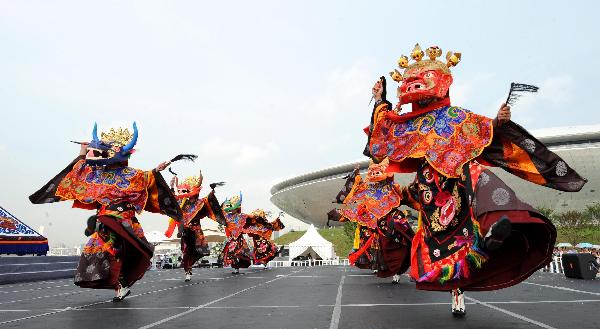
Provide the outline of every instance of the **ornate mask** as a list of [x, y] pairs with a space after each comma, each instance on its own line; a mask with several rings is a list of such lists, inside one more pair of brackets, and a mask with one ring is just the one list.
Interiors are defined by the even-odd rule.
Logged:
[[382, 181], [391, 177], [393, 177], [393, 173], [386, 172], [389, 165], [389, 160], [390, 159], [386, 158], [378, 164], [372, 162], [369, 166], [366, 178], [366, 182], [377, 182]]
[[242, 200], [242, 193], [240, 192], [239, 196], [235, 196], [230, 199], [227, 199], [223, 202], [222, 207], [223, 211], [227, 212], [231, 212], [233, 211], [241, 208]]
[[127, 161], [135, 149], [133, 149], [137, 142], [138, 134], [137, 124], [134, 121], [133, 126], [133, 134], [131, 134], [127, 128], [123, 129], [122, 128], [114, 129], [112, 127], [108, 133], [102, 133], [100, 138], [98, 137], [97, 124], [95, 123], [93, 128], [92, 139], [87, 148], [87, 153], [85, 159], [86, 163], [90, 165], [101, 166], [109, 165]]
[[[418, 43], [411, 53], [411, 58], [415, 61], [410, 64], [407, 56], [402, 55], [398, 61], [399, 68], [405, 70], [403, 74], [396, 70], [389, 73], [394, 80], [402, 83], [398, 89], [398, 96], [401, 104], [413, 103], [430, 100], [441, 99], [447, 97], [449, 88], [453, 81], [449, 67], [455, 66], [460, 62], [461, 54], [453, 52], [448, 52], [446, 56], [446, 63], [435, 59], [442, 55], [442, 50], [436, 46], [429, 47], [424, 53]], [[426, 53], [428, 59], [424, 59]]]

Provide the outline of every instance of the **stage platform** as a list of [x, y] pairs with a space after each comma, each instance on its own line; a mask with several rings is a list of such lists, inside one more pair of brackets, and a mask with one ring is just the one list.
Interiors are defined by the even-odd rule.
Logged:
[[254, 268], [243, 270], [241, 275], [232, 275], [230, 269], [195, 269], [192, 282], [184, 283], [182, 269], [151, 271], [133, 287], [132, 293], [124, 302], [112, 303], [113, 291], [84, 289], [74, 286], [71, 279], [4, 285], [0, 285], [0, 328], [261, 328], [510, 328], [600, 328], [600, 280], [587, 281], [567, 279], [561, 274], [538, 273], [517, 286], [494, 292], [467, 293], [467, 317], [460, 319], [451, 317], [449, 293], [417, 291], [407, 277], [403, 276], [400, 284], [393, 285], [390, 279], [380, 279], [365, 271], [350, 267], [327, 266], [262, 269]]

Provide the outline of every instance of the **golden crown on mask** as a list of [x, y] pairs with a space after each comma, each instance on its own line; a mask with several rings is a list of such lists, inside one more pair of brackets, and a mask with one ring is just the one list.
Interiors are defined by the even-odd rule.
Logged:
[[182, 184], [184, 186], [195, 187], [199, 185], [200, 183], [200, 177], [198, 176], [190, 176], [186, 178], [185, 178]]
[[[461, 53], [449, 51], [446, 54], [446, 63], [436, 59], [442, 56], [442, 50], [437, 46], [432, 46], [423, 51], [419, 44], [417, 43], [411, 53], [412, 63], [409, 63], [409, 58], [403, 54], [398, 60], [398, 65], [400, 69], [404, 69], [404, 76], [407, 72], [412, 71], [438, 70], [450, 75], [451, 73], [449, 68], [457, 65], [461, 59]], [[394, 71], [390, 71], [390, 75], [394, 81], [399, 82], [403, 80], [403, 74], [395, 68]], [[424, 59], [425, 55], [427, 55], [428, 59]]]
[[110, 144], [117, 146], [122, 147], [128, 144], [133, 138], [133, 134], [129, 132], [128, 128], [122, 128], [120, 127], [116, 129], [112, 128], [107, 132], [101, 132], [101, 141], [105, 143]]
[[266, 218], [266, 212], [262, 209], [257, 209], [253, 211], [252, 211], [251, 215], [255, 217], [259, 217]]

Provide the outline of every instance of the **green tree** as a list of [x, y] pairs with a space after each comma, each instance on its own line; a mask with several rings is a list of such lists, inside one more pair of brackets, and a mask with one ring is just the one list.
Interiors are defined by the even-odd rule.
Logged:
[[344, 222], [343, 227], [344, 235], [346, 238], [350, 243], [351, 244], [353, 244], [354, 240], [355, 232], [357, 225], [355, 222], [346, 221], [348, 222]]
[[554, 221], [563, 238], [574, 245], [582, 241], [586, 237], [586, 233], [593, 223], [592, 218], [587, 211], [570, 210], [553, 216], [554, 217]]
[[591, 204], [586, 206], [586, 211], [585, 209], [586, 215], [590, 217], [591, 223], [592, 224], [600, 224], [600, 202], [595, 202]]
[[555, 215], [554, 209], [546, 207], [540, 207], [536, 209], [547, 218], [554, 222], [554, 220], [553, 218]]

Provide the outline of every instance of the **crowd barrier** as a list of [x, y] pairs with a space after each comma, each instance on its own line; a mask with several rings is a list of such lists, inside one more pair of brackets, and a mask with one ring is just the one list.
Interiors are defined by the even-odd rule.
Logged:
[[547, 266], [542, 269], [542, 272], [554, 273], [558, 273], [563, 274], [564, 272], [562, 261], [562, 257], [559, 255], [554, 255], [552, 261]]
[[348, 266], [350, 261], [346, 258], [342, 259], [336, 258], [337, 259], [323, 260], [301, 260], [291, 261], [273, 260], [268, 263], [268, 267], [282, 267], [305, 266]]

